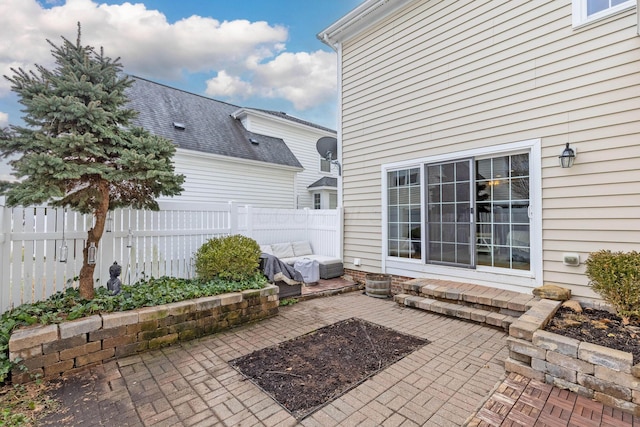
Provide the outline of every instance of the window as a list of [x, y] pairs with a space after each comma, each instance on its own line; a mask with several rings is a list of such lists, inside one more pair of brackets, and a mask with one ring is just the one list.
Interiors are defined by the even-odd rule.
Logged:
[[329, 209], [333, 209], [337, 208], [337, 193], [329, 193]]
[[388, 187], [388, 255], [406, 258], [421, 258], [421, 231], [420, 167], [389, 172], [387, 177]]
[[323, 172], [331, 172], [331, 163], [325, 159], [321, 159], [320, 162], [320, 171]]
[[[502, 268], [527, 271], [531, 269], [530, 242], [531, 227], [529, 215], [530, 195], [529, 153], [516, 153], [504, 155], [487, 155], [425, 164], [419, 167], [387, 172], [387, 255], [392, 257], [421, 259], [428, 264], [436, 264], [472, 268]], [[424, 211], [424, 227], [420, 217]]]
[[314, 193], [313, 196], [314, 205], [314, 209], [321, 209], [321, 194], [319, 193]]
[[611, 15], [628, 9], [634, 7], [636, 4], [636, 0], [572, 0], [573, 16], [573, 26], [576, 27]]

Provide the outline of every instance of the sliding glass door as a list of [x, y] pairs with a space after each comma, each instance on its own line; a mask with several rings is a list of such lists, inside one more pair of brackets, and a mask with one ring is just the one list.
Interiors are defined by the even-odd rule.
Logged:
[[530, 239], [531, 230], [529, 209], [530, 203], [530, 190], [529, 153], [517, 153], [459, 159], [390, 171], [387, 174], [387, 255], [391, 257], [421, 259], [427, 263], [469, 268], [495, 268], [521, 270], [531, 270]]

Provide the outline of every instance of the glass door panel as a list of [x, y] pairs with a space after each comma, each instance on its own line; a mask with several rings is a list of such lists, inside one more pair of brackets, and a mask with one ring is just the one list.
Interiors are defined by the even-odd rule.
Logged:
[[427, 196], [426, 229], [427, 249], [426, 262], [471, 267], [474, 263], [474, 245], [472, 245], [473, 226], [472, 205], [473, 207], [471, 173], [473, 165], [470, 159], [451, 162], [427, 165], [425, 175]]
[[477, 264], [494, 267], [526, 270], [530, 270], [530, 233], [529, 208], [529, 154], [519, 154], [476, 160], [476, 240]]

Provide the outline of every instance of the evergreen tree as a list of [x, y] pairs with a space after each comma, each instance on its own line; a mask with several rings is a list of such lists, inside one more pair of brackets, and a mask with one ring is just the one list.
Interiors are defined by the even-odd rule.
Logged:
[[61, 47], [48, 40], [57, 66], [52, 71], [36, 64], [36, 71], [27, 72], [22, 69], [12, 69], [13, 77], [6, 76], [24, 108], [26, 126], [12, 126], [12, 137], [0, 140], [0, 151], [6, 157], [13, 154], [21, 155], [10, 162], [16, 175], [21, 181], [7, 191], [7, 204], [26, 206], [46, 202], [54, 206], [64, 206], [80, 212], [92, 214], [94, 219], [93, 227], [89, 231], [83, 252], [84, 260], [79, 276], [79, 291], [83, 298], [90, 299], [94, 297], [93, 275], [95, 266], [87, 263], [88, 248], [93, 243], [97, 248], [102, 235], [108, 210], [124, 207], [158, 209], [156, 198], [161, 195], [173, 196], [181, 193], [184, 176], [175, 174], [172, 159], [175, 149], [171, 141], [153, 135], [142, 129], [129, 126], [137, 112], [125, 107], [128, 101], [124, 90], [133, 84], [133, 80], [122, 74], [122, 64], [105, 56], [102, 49], [97, 53], [93, 47], [81, 45], [81, 31], [78, 23], [78, 36], [75, 44], [64, 38]]

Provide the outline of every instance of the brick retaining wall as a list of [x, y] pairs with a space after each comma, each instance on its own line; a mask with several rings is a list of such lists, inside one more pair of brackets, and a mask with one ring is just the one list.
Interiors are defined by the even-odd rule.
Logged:
[[16, 368], [12, 373], [12, 383], [31, 382], [34, 374], [49, 379], [97, 365], [118, 357], [127, 356], [220, 331], [241, 324], [266, 318], [278, 314], [278, 286], [270, 285], [265, 288], [196, 299], [123, 312], [107, 313], [56, 324], [18, 329], [12, 333], [9, 343], [10, 360], [15, 361], [19, 358], [26, 371]]
[[555, 314], [561, 302], [546, 300], [541, 300], [510, 326], [508, 339], [509, 357], [505, 362], [506, 371], [520, 374], [529, 378], [536, 379], [574, 392], [640, 417], [640, 364], [634, 366], [632, 354], [602, 346], [584, 342], [571, 338], [545, 331], [544, 328]]

